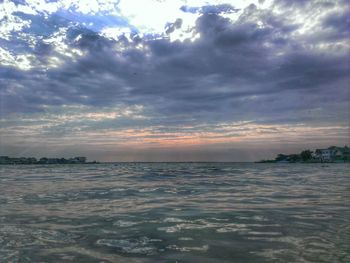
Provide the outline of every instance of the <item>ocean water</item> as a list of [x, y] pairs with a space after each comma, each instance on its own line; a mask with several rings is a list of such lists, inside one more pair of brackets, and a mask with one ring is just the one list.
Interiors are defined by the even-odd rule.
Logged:
[[0, 166], [0, 262], [212, 262], [262, 263], [267, 262], [328, 262], [350, 262], [350, 183], [349, 164], [273, 164], [233, 163], [114, 163], [116, 164]]

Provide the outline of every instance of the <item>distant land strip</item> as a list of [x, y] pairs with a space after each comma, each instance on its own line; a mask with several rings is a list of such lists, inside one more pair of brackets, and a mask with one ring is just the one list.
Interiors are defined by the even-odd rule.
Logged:
[[17, 158], [5, 156], [0, 156], [0, 165], [7, 165], [28, 164], [88, 164], [99, 163], [95, 161], [91, 162], [87, 162], [87, 158], [85, 157], [76, 157], [67, 159], [63, 158], [51, 158], [43, 157], [39, 159], [39, 160], [34, 157], [21, 157]]
[[317, 149], [314, 151], [308, 150], [304, 150], [299, 154], [278, 154], [274, 160], [262, 160], [257, 163], [325, 163], [323, 162], [330, 163], [339, 163], [350, 162], [350, 149], [348, 146], [340, 147], [335, 146], [331, 146], [325, 149]]

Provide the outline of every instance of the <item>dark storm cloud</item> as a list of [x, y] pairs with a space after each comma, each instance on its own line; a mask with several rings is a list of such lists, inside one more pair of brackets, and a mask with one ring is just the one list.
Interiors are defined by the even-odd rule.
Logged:
[[[41, 111], [44, 106], [51, 105], [81, 104], [96, 107], [111, 107], [115, 105], [143, 105], [150, 110], [149, 115], [158, 121], [170, 117], [175, 123], [250, 120], [268, 119], [272, 122], [286, 118], [306, 121], [316, 119], [334, 121], [334, 111], [348, 99], [347, 89], [349, 66], [343, 52], [327, 52], [308, 47], [322, 42], [329, 43], [345, 36], [345, 23], [349, 23], [345, 14], [332, 13], [321, 21], [321, 27], [339, 32], [337, 34], [319, 35], [309, 35], [296, 40], [292, 34], [302, 26], [297, 22], [292, 23], [282, 14], [278, 15], [268, 10], [260, 10], [254, 5], [247, 7], [238, 20], [234, 22], [219, 15], [220, 12], [237, 11], [232, 7], [225, 5], [200, 8], [203, 14], [198, 19], [192, 34], [199, 33], [201, 37], [195, 41], [171, 42], [167, 39], [142, 39], [135, 36], [134, 41], [122, 36], [117, 39], [108, 39], [93, 31], [80, 26], [69, 26], [64, 44], [72, 48], [77, 48], [86, 52], [84, 56], [76, 58], [76, 62], [69, 62], [70, 58], [60, 58], [66, 61], [60, 66], [43, 72], [39, 68], [20, 73], [13, 69], [1, 74], [3, 109], [0, 113]], [[53, 55], [53, 45], [38, 41], [33, 52], [41, 59]], [[167, 33], [172, 33], [181, 28], [182, 20], [177, 20], [168, 26]], [[300, 8], [306, 5], [308, 1], [301, 1], [293, 4], [293, 8]], [[321, 114], [307, 115], [307, 112], [321, 107]], [[276, 4], [285, 5], [285, 1], [276, 1]], [[344, 117], [347, 112], [340, 112], [339, 115]], [[145, 47], [140, 49], [138, 45]]]
[[348, 10], [344, 10], [343, 12], [334, 12], [328, 15], [325, 20], [324, 20], [322, 25], [324, 28], [333, 30], [336, 34], [334, 34], [333, 38], [348, 39], [349, 37], [350, 29], [350, 16]]

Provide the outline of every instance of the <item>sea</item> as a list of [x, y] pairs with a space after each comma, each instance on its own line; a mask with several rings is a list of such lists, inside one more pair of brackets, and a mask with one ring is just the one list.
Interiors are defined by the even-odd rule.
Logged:
[[95, 262], [197, 262], [201, 263], [212, 262], [262, 263], [266, 262], [327, 263], [350, 262], [350, 164], [274, 164], [252, 163], [102, 163], [98, 164], [44, 165], [0, 165], [0, 262], [80, 262], [84, 263]]

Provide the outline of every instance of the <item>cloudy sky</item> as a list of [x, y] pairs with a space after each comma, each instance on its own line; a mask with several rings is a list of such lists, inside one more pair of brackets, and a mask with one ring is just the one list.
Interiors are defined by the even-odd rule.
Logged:
[[272, 157], [279, 152], [289, 153], [309, 148], [349, 144], [349, 30], [350, 26], [347, 0], [300, 0], [296, 1], [282, 0], [218, 0], [214, 1], [186, 0], [0, 0], [0, 154], [14, 156], [44, 156], [69, 157], [79, 155], [102, 161], [251, 161]]

